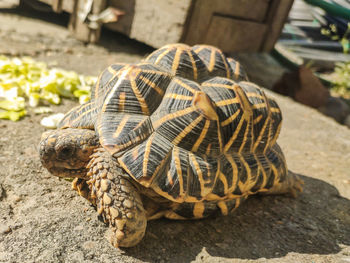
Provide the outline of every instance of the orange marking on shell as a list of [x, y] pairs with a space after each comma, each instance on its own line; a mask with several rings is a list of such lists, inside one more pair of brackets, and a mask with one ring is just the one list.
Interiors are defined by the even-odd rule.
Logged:
[[210, 99], [205, 93], [201, 91], [197, 91], [194, 96], [193, 101], [193, 105], [204, 114], [207, 119], [214, 120], [218, 120], [218, 116], [216, 112], [213, 104]]
[[151, 149], [152, 142], [154, 135], [150, 137], [147, 142], [145, 146], [144, 158], [142, 168], [143, 173], [143, 177], [147, 177], [148, 166], [149, 158], [150, 153]]
[[262, 94], [265, 98], [266, 106], [268, 115], [265, 121], [268, 122], [268, 128], [267, 126], [268, 132], [267, 137], [267, 141], [264, 149], [263, 152], [265, 154], [268, 148], [271, 144], [272, 122], [272, 114], [270, 105], [269, 101], [264, 92]]
[[223, 127], [229, 124], [234, 120], [236, 119], [238, 115], [241, 111], [239, 108], [236, 112], [224, 121], [221, 122], [221, 126]]
[[170, 170], [167, 172], [167, 178], [170, 185], [173, 186], [174, 184], [173, 179], [171, 175]]
[[176, 72], [178, 68], [180, 60], [181, 55], [183, 51], [183, 48], [179, 47], [180, 48], [177, 48], [174, 58], [172, 66], [172, 70], [171, 68], [173, 74], [176, 75]]
[[[143, 177], [140, 179], [140, 183], [146, 187], [150, 187], [153, 181], [158, 174], [159, 176], [159, 171], [164, 165], [164, 163], [166, 163], [168, 159], [171, 154], [171, 152], [170, 150], [167, 154], [159, 164], [156, 168], [151, 176], [152, 177]], [[161, 174], [162, 176], [164, 175], [162, 174]]]
[[148, 85], [153, 89], [160, 95], [163, 96], [164, 94], [164, 90], [163, 90], [153, 82], [145, 77], [141, 75], [140, 77], [140, 81], [141, 80]]
[[120, 75], [119, 79], [110, 91], [104, 102], [102, 109], [102, 113], [105, 112], [108, 105], [111, 99], [115, 93], [117, 89], [125, 78], [127, 77], [129, 73], [133, 68], [133, 66], [126, 66], [126, 67], [118, 72], [118, 75]]
[[235, 207], [230, 211], [232, 211], [238, 208], [240, 204], [241, 200], [241, 198], [237, 198], [235, 203]]
[[255, 109], [263, 108], [266, 107], [266, 103], [260, 103], [258, 104], [254, 104], [251, 106]]
[[265, 98], [263, 96], [257, 93], [253, 92], [248, 92], [246, 93], [247, 97], [251, 97], [258, 98], [263, 100]]
[[[260, 131], [259, 136], [257, 137], [252, 149], [253, 152], [256, 151], [256, 150], [258, 146], [261, 141], [262, 137], [265, 132], [265, 130], [270, 128], [271, 118], [271, 113], [268, 101], [265, 94], [263, 93], [262, 92], [265, 102], [263, 103], [253, 105], [254, 109], [255, 107], [255, 105], [265, 105], [263, 106], [268, 108], [267, 113], [268, 114], [266, 118], [263, 126]], [[269, 135], [270, 131], [268, 131], [268, 136], [265, 148], [264, 149], [264, 154], [266, 150], [268, 145], [269, 145]], [[269, 124], [269, 128], [268, 126]]]
[[174, 81], [178, 84], [181, 85], [181, 86], [189, 91], [194, 94], [194, 93], [198, 91], [194, 89], [180, 80], [181, 79], [175, 78], [174, 77]]
[[88, 102], [87, 104], [80, 106], [78, 106], [76, 107], [80, 109], [77, 111], [77, 114], [79, 114], [82, 110], [86, 108], [92, 104], [92, 102]]
[[226, 72], [226, 78], [231, 79], [231, 73], [229, 65], [227, 60], [224, 54], [219, 50], [219, 53], [222, 58], [223, 62], [225, 66]]
[[172, 49], [165, 49], [165, 51], [157, 57], [156, 61], [155, 62], [156, 65], [158, 65], [158, 64], [162, 59], [162, 58], [168, 54], [171, 50]]
[[194, 127], [196, 127], [198, 123], [202, 121], [203, 120], [203, 116], [200, 115], [180, 132], [178, 135], [172, 142], [174, 145], [178, 145], [186, 135], [192, 131]]
[[252, 178], [251, 170], [248, 164], [242, 156], [240, 156], [240, 160], [244, 167], [245, 167], [247, 174], [246, 182], [244, 183], [243, 184], [240, 180], [238, 184], [242, 193], [245, 194], [245, 193], [249, 193], [252, 187], [256, 184], [256, 179], [257, 181], [258, 177], [255, 178], [255, 181], [253, 177]]
[[187, 114], [192, 112], [197, 109], [193, 106], [192, 106], [176, 112], [168, 114], [161, 118], [155, 121], [155, 124], [154, 122], [153, 126], [155, 129], [162, 125], [165, 122], [170, 120]]
[[270, 162], [270, 166], [275, 176], [274, 177], [274, 181], [273, 185], [275, 185], [279, 183], [280, 175], [277, 170], [275, 166], [272, 162]]
[[135, 79], [139, 73], [141, 71], [139, 70], [135, 70], [130, 72], [132, 73], [130, 75], [129, 73], [129, 78], [131, 86], [132, 89], [138, 101], [142, 111], [144, 114], [149, 116], [150, 114], [147, 103], [146, 102], [137, 86]]
[[227, 152], [229, 150], [233, 143], [236, 139], [242, 127], [244, 120], [245, 119], [241, 118], [237, 126], [235, 131], [229, 140], [226, 144], [224, 148], [224, 151]]
[[116, 75], [118, 71], [114, 70], [110, 65], [107, 69], [112, 75]]
[[275, 113], [279, 113], [282, 111], [280, 109], [275, 107], [271, 107], [270, 110], [271, 112]]
[[224, 187], [224, 190], [225, 196], [228, 192], [228, 183], [226, 178], [224, 174], [220, 171], [219, 173], [219, 177], [218, 178], [222, 183]]
[[257, 147], [258, 147], [261, 141], [263, 135], [266, 129], [268, 124], [269, 124], [269, 120], [268, 116], [265, 120], [264, 124], [260, 131], [259, 135], [256, 139], [254, 144], [253, 147], [252, 151], [255, 152]]
[[209, 72], [212, 72], [214, 68], [215, 64], [215, 55], [216, 51], [212, 49], [210, 49], [211, 53], [210, 55], [210, 59], [208, 68]]
[[142, 69], [142, 73], [153, 74], [157, 75], [161, 75], [169, 77], [173, 77], [172, 76], [170, 73], [166, 72], [159, 71], [155, 70], [152, 70]]
[[223, 106], [227, 106], [227, 105], [239, 103], [239, 99], [236, 97], [237, 98], [228, 99], [216, 102], [215, 101], [216, 106], [220, 107]]
[[137, 159], [139, 155], [138, 147], [136, 147], [132, 152], [132, 157], [134, 161], [137, 160]]
[[258, 167], [257, 172], [258, 176], [260, 176], [260, 170], [263, 178], [260, 188], [264, 188], [267, 182], [267, 177], [265, 169], [263, 169], [263, 167], [259, 159], [259, 157], [258, 159], [255, 153], [254, 154], [254, 158], [257, 162], [258, 163]]
[[211, 150], [212, 144], [213, 143], [209, 143], [206, 149], [206, 155], [209, 155]]
[[[248, 135], [249, 130], [250, 132], [250, 136], [251, 134], [250, 138], [252, 141], [253, 135], [252, 123], [253, 122], [249, 121], [247, 122], [247, 126], [244, 133], [243, 139], [241, 143], [240, 148], [238, 150], [238, 154], [241, 154], [242, 151], [249, 138]], [[252, 143], [250, 146], [250, 151], [252, 147]]]
[[65, 114], [64, 118], [60, 121], [60, 128], [69, 128], [74, 120], [70, 119], [70, 116], [69, 115], [76, 111], [80, 106], [75, 106], [77, 107], [74, 107], [69, 111]]
[[165, 98], [169, 98], [177, 100], [192, 100], [193, 98], [193, 96], [189, 96], [178, 94], [172, 93], [168, 93], [163, 97]]
[[103, 73], [102, 72], [98, 78], [97, 83], [95, 85], [95, 98], [99, 97], [98, 96], [98, 91], [100, 83], [100, 81], [102, 77]]
[[[115, 71], [111, 66], [107, 68], [108, 71], [113, 75], [114, 75], [105, 85], [107, 86], [112, 82], [114, 78], [118, 76], [119, 71]], [[100, 79], [102, 78], [103, 72], [100, 76], [99, 81], [98, 79], [98, 84], [96, 84], [95, 93], [95, 97], [98, 98], [100, 94], [99, 94], [98, 90], [99, 92]]]
[[[241, 118], [235, 130], [235, 131], [227, 143], [224, 148], [224, 151], [227, 152], [237, 137], [242, 127], [244, 121], [248, 122], [247, 123], [247, 127], [245, 133], [245, 135], [248, 129], [249, 129], [249, 125], [252, 120], [253, 113], [252, 108], [252, 106], [247, 97], [242, 89], [239, 85], [235, 85], [234, 87], [238, 98], [239, 98], [242, 110], [242, 113]], [[240, 149], [242, 148], [241, 146]]]
[[238, 61], [234, 61], [236, 62], [236, 65], [234, 73], [236, 79], [238, 79], [240, 71], [240, 65]]
[[196, 203], [195, 204], [193, 210], [193, 214], [195, 218], [202, 218], [203, 216], [203, 212], [204, 214], [205, 207], [203, 202], [198, 202]]
[[198, 71], [195, 61], [191, 52], [191, 50], [188, 50], [187, 53], [191, 61], [193, 72], [194, 81], [195, 80], [199, 79], [198, 78]]
[[275, 144], [280, 133], [282, 122], [280, 122], [275, 132], [275, 134], [271, 140], [270, 145], [274, 145]]
[[262, 114], [260, 115], [253, 120], [253, 124], [255, 125], [257, 123], [262, 119], [263, 115]]
[[226, 197], [221, 197], [216, 194], [210, 193], [206, 196], [205, 200], [210, 201], [217, 201], [225, 198]]
[[126, 98], [126, 94], [125, 92], [121, 92], [119, 96], [119, 100], [118, 109], [119, 112], [123, 112], [125, 107]]
[[177, 175], [179, 182], [179, 189], [180, 187], [179, 194], [180, 196], [184, 196], [184, 192], [183, 177], [181, 166], [181, 161], [179, 155], [179, 149], [176, 145], [173, 150], [173, 154], [172, 156], [174, 159], [175, 166]]
[[192, 50], [196, 51], [194, 52], [198, 54], [199, 53], [204, 49], [208, 47], [205, 45], [201, 45], [197, 47]]
[[196, 171], [199, 180], [201, 192], [201, 196], [204, 197], [212, 190], [210, 189], [205, 187], [204, 182], [205, 184], [205, 181], [203, 177], [203, 171], [202, 171], [200, 166], [193, 153], [189, 152], [189, 156], [192, 161], [193, 164], [195, 168], [195, 173]]
[[203, 85], [201, 86], [208, 87], [217, 87], [227, 89], [234, 90], [233, 86], [234, 82], [233, 81], [232, 85], [217, 83], [210, 83], [206, 82], [201, 84]]
[[199, 137], [196, 141], [191, 150], [191, 151], [196, 152], [198, 149], [200, 145], [206, 136], [207, 133], [210, 125], [210, 121], [206, 119], [205, 124], [201, 133]]
[[125, 115], [119, 124], [117, 129], [113, 135], [113, 138], [117, 138], [123, 130], [126, 124], [130, 117], [130, 115]]
[[[85, 116], [95, 109], [96, 108], [92, 108], [86, 111], [82, 114], [72, 121], [72, 124], [75, 124], [76, 123]], [[89, 105], [91, 105], [90, 103]]]
[[217, 204], [220, 209], [222, 214], [225, 215], [229, 214], [228, 213], [228, 209], [225, 201], [219, 201]]

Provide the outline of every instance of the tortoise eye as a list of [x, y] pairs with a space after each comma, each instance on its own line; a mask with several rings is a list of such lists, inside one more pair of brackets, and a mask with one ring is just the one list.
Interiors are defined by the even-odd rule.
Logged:
[[58, 151], [58, 155], [59, 159], [66, 159], [70, 158], [73, 154], [74, 151], [73, 148], [67, 147], [65, 147], [63, 148]]

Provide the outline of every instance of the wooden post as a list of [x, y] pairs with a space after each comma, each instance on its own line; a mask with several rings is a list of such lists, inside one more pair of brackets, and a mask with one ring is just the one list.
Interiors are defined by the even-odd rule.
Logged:
[[[98, 41], [100, 36], [101, 30], [101, 25], [100, 23], [96, 29], [91, 29], [86, 21], [82, 21], [79, 17], [79, 13], [83, 8], [86, 1], [82, 0], [75, 0], [75, 4], [74, 9], [70, 17], [69, 28], [73, 33], [76, 38], [82, 41], [86, 42], [90, 42], [94, 43]], [[94, 0], [92, 4], [91, 14], [98, 14], [106, 8], [107, 2], [106, 0]]]
[[53, 11], [57, 13], [61, 13], [62, 11], [62, 0], [52, 0], [52, 7]]
[[268, 29], [263, 42], [262, 41], [261, 51], [268, 52], [272, 50], [274, 46], [274, 45], [279, 37], [284, 25], [284, 24], [288, 17], [288, 14], [293, 4], [293, 0], [274, 0], [271, 4], [269, 15], [267, 19]]

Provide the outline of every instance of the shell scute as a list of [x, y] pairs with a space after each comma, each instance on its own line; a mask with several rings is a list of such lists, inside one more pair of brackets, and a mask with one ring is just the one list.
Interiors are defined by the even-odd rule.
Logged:
[[94, 101], [91, 101], [75, 107], [65, 114], [64, 118], [59, 122], [58, 127], [58, 128], [62, 129], [67, 128], [75, 128], [94, 129], [95, 121], [99, 112], [99, 110], [96, 106]]
[[118, 72], [127, 65], [123, 63], [117, 63], [111, 65], [104, 70], [99, 76], [94, 88], [92, 88], [91, 93], [91, 99], [94, 100], [98, 98], [104, 99], [106, 95], [116, 82], [118, 79]]
[[182, 44], [172, 44], [159, 49], [148, 56], [142, 64], [115, 64], [106, 69], [100, 76], [95, 88], [92, 92], [92, 101], [69, 112], [62, 122], [61, 127], [94, 127], [99, 136], [101, 144], [116, 158], [119, 164], [136, 182], [170, 200], [179, 203], [196, 203], [191, 207], [194, 217], [205, 213], [203, 203], [220, 200], [223, 210], [228, 209], [222, 204], [256, 192], [263, 191], [284, 180], [287, 170], [283, 154], [276, 142], [281, 127], [282, 115], [276, 102], [270, 98], [256, 85], [247, 81], [247, 76], [239, 62], [231, 58], [227, 58], [219, 49], [206, 45], [197, 45], [193, 47]]
[[183, 44], [172, 44], [163, 47], [150, 54], [144, 61], [152, 63], [161, 67], [170, 72], [175, 76], [181, 77], [200, 82], [204, 79], [208, 77], [208, 72], [206, 67], [202, 60], [198, 56], [191, 48], [190, 46]]

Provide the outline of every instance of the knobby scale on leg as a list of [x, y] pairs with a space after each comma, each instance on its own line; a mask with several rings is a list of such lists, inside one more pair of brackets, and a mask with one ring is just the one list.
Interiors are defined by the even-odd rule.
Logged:
[[145, 232], [147, 219], [140, 196], [136, 189], [125, 177], [125, 173], [117, 164], [117, 160], [112, 157], [109, 153], [102, 149], [100, 149], [93, 154], [89, 165], [92, 176], [88, 183], [90, 186], [92, 194], [96, 200], [98, 214], [103, 218], [104, 222], [109, 223], [111, 230], [110, 240], [113, 245], [117, 247], [121, 246], [126, 247], [136, 245], [143, 237]]

